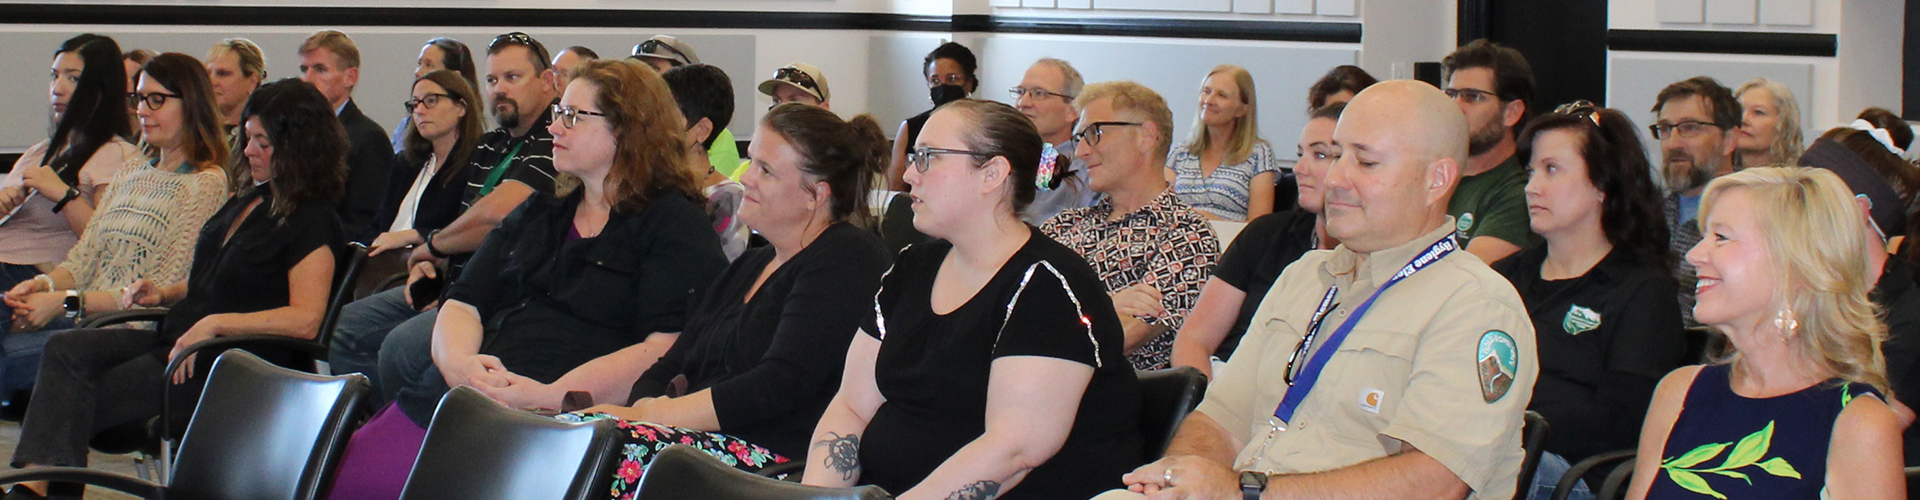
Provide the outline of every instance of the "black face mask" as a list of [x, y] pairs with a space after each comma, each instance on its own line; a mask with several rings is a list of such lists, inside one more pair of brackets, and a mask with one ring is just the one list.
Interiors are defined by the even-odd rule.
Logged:
[[930, 89], [930, 96], [932, 101], [936, 107], [958, 100], [965, 98], [967, 93], [963, 87], [956, 85], [940, 85]]

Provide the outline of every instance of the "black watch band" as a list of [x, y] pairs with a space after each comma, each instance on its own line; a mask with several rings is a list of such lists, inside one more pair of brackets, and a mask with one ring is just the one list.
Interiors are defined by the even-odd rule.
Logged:
[[433, 238], [439, 234], [440, 230], [435, 230], [430, 232], [425, 239], [425, 246], [431, 256], [441, 259], [446, 259], [450, 257], [450, 255], [442, 252], [436, 247], [434, 245]]
[[66, 192], [61, 199], [56, 202], [51, 211], [55, 213], [60, 213], [70, 202], [79, 197], [80, 193], [78, 190], [70, 187]]
[[1240, 485], [1244, 500], [1258, 500], [1266, 488], [1268, 481], [1267, 473], [1255, 471], [1244, 471], [1240, 473]]

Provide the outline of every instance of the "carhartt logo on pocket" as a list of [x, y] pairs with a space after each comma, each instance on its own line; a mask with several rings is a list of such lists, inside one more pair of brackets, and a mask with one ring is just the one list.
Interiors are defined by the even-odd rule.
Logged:
[[1569, 310], [1563, 321], [1562, 329], [1571, 335], [1575, 335], [1596, 329], [1601, 323], [1601, 314], [1591, 309], [1580, 306], [1574, 305]]
[[1373, 388], [1364, 388], [1359, 395], [1358, 405], [1361, 410], [1376, 414], [1380, 413], [1380, 407], [1384, 399], [1384, 391]]

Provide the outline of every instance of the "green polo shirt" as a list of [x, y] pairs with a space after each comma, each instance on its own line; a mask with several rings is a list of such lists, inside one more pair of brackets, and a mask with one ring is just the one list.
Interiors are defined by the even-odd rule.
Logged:
[[1462, 177], [1449, 203], [1448, 213], [1456, 219], [1456, 237], [1464, 247], [1475, 237], [1490, 236], [1511, 243], [1524, 249], [1539, 243], [1541, 239], [1531, 231], [1524, 191], [1527, 181], [1527, 173], [1516, 154], [1492, 169], [1477, 175]]

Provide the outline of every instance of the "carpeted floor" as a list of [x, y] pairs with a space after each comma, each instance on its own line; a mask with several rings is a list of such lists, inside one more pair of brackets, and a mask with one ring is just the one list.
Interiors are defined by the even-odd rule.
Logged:
[[[127, 455], [106, 455], [95, 452], [89, 458], [90, 468], [102, 470], [136, 477], [133, 456]], [[10, 463], [15, 448], [20, 436], [21, 428], [19, 422], [0, 422], [0, 456], [5, 458], [0, 463]], [[86, 495], [86, 499], [128, 500], [138, 498], [133, 496], [114, 491], [96, 487], [90, 487]]]

